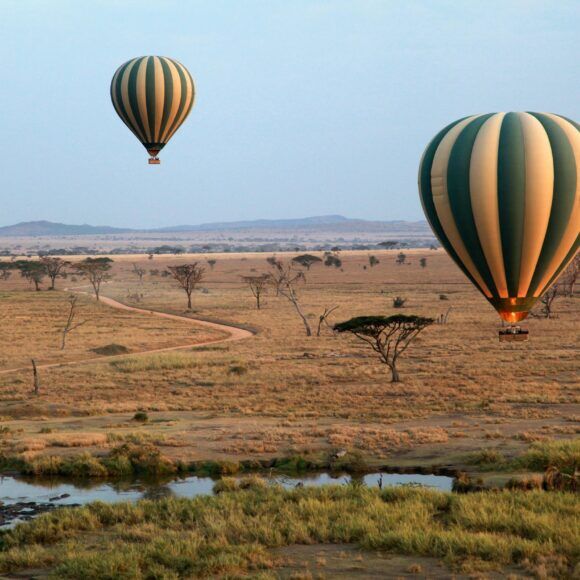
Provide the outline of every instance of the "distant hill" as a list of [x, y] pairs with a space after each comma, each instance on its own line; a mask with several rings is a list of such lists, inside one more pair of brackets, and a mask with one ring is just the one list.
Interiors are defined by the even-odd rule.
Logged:
[[374, 221], [348, 218], [338, 215], [330, 215], [291, 219], [264, 219], [245, 221], [207, 223], [196, 225], [185, 225], [151, 229], [116, 228], [107, 226], [73, 225], [43, 221], [22, 222], [15, 225], [0, 227], [0, 237], [42, 237], [87, 236], [114, 234], [151, 233], [167, 234], [172, 233], [257, 230], [284, 231], [283, 230], [329, 232], [379, 232], [388, 231], [392, 233], [400, 232], [406, 234], [431, 233], [425, 221], [412, 222], [402, 221]]
[[134, 230], [123, 228], [117, 228], [106, 226], [93, 226], [85, 224], [81, 225], [70, 225], [45, 221], [33, 221], [29, 222], [23, 222], [10, 226], [0, 227], [0, 237], [29, 237], [52, 236], [78, 236], [87, 235], [118, 234], [127, 233]]
[[324, 225], [329, 225], [344, 224], [345, 222], [360, 221], [351, 219], [338, 215], [330, 215], [328, 216], [319, 216], [291, 219], [262, 219], [245, 221], [223, 222], [217, 222], [194, 225], [183, 225], [156, 229], [157, 232], [177, 232], [200, 231], [233, 230], [236, 229], [299, 229], [311, 227], [318, 227]]

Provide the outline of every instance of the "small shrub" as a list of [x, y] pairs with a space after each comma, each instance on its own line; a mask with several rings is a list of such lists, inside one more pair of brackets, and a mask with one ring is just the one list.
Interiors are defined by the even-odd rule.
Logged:
[[246, 374], [248, 371], [247, 367], [243, 365], [233, 365], [229, 367], [228, 374], [233, 375], [241, 376]]
[[439, 294], [439, 299], [443, 301], [448, 301], [449, 299], [449, 297], [445, 294]]
[[485, 466], [501, 466], [505, 464], [506, 460], [503, 454], [499, 451], [495, 449], [483, 449], [479, 451], [472, 454], [469, 459], [469, 463], [474, 465]]
[[147, 412], [143, 411], [139, 411], [134, 414], [133, 419], [134, 421], [141, 422], [147, 422], [149, 419]]
[[537, 442], [533, 443], [529, 450], [523, 456], [518, 459], [518, 463], [523, 467], [531, 470], [544, 471], [551, 467], [555, 467], [564, 472], [571, 474], [580, 463], [580, 438], [570, 440], [548, 441]]
[[536, 475], [530, 475], [532, 476], [514, 477], [510, 478], [506, 484], [505, 488], [512, 490], [529, 490], [542, 489], [543, 480], [542, 476]]
[[393, 299], [393, 307], [396, 308], [403, 308], [405, 304], [407, 301], [407, 299], [398, 296], [394, 298]]
[[111, 450], [110, 454], [102, 461], [111, 474], [124, 475], [128, 473], [141, 473], [161, 475], [175, 473], [177, 469], [176, 465], [169, 459], [161, 455], [160, 450], [151, 445], [143, 444], [136, 445], [130, 443], [126, 443]]

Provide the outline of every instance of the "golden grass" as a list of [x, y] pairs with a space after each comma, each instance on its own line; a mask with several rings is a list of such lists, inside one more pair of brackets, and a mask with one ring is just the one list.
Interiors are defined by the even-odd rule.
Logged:
[[[256, 310], [253, 297], [240, 276], [268, 272], [267, 255], [220, 255], [201, 286], [207, 290], [194, 293], [194, 313], [185, 312], [185, 296], [171, 280], [147, 274], [142, 287], [130, 272], [132, 260], [149, 269], [183, 262], [183, 258], [156, 257], [153, 263], [141, 257], [115, 261], [113, 281], [102, 292], [122, 301], [138, 290], [143, 296], [137, 306], [249, 325], [260, 330], [252, 339], [176, 353], [121, 358], [107, 363], [58, 368], [43, 372], [41, 396], [32, 398], [29, 372], [0, 377], [0, 414], [30, 435], [39, 432], [31, 418], [41, 419], [58, 432], [68, 430], [66, 416], [82, 414], [83, 431], [94, 431], [91, 417], [99, 417], [98, 428], [115, 430], [115, 423], [127, 423], [137, 410], [147, 411], [152, 418], [172, 419], [172, 425], [151, 421], [141, 428], [148, 433], [182, 437], [184, 445], [174, 451], [188, 458], [284, 454], [296, 451], [330, 449], [346, 446], [361, 449], [378, 458], [405, 457], [407, 461], [430, 462], [439, 455], [464, 453], [481, 448], [502, 446], [509, 456], [527, 447], [537, 435], [561, 438], [575, 435], [578, 416], [578, 298], [560, 300], [557, 320], [530, 319], [531, 341], [512, 345], [497, 342], [498, 316], [442, 252], [408, 251], [410, 265], [396, 266], [395, 252], [379, 251], [380, 265], [365, 270], [369, 252], [343, 252], [343, 270], [316, 265], [307, 274], [307, 283], [298, 291], [313, 327], [325, 307], [339, 305], [330, 323], [365, 314], [393, 314], [392, 297], [398, 294], [408, 299], [403, 312], [437, 317], [451, 307], [448, 325], [435, 325], [425, 331], [401, 361], [402, 384], [390, 385], [387, 371], [364, 344], [323, 328], [321, 337], [306, 337], [300, 320], [286, 299], [269, 293], [261, 310]], [[1, 339], [13, 354], [0, 356], [5, 366], [27, 361], [30, 352], [45, 352], [46, 340], [57, 342], [57, 333], [38, 331], [56, 323], [66, 295], [20, 291], [3, 294], [0, 303], [9, 336]], [[138, 349], [177, 343], [192, 332], [178, 323], [113, 311], [87, 302], [103, 316], [101, 331], [91, 338], [71, 334], [71, 356], [84, 356], [91, 345], [116, 342]], [[39, 320], [18, 328], [12, 313], [34, 311]], [[428, 256], [428, 268], [418, 266], [421, 256]], [[425, 449], [425, 454], [407, 454], [414, 449]]]

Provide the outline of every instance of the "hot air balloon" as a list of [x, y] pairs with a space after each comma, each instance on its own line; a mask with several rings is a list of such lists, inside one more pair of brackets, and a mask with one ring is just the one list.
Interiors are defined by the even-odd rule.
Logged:
[[159, 164], [158, 153], [163, 148], [186, 119], [194, 104], [195, 90], [193, 79], [187, 69], [181, 63], [166, 57], [146, 56], [132, 59], [119, 67], [113, 77], [110, 91], [113, 105], [118, 115], [144, 146], [150, 154], [149, 164]]
[[576, 254], [579, 244], [580, 222], [580, 136], [578, 124], [561, 116], [548, 113], [509, 112], [469, 116], [450, 124], [436, 135], [425, 150], [419, 167], [419, 190], [424, 212], [436, 236], [453, 260], [510, 326], [499, 336], [519, 340], [528, 335], [514, 324], [525, 319], [537, 300], [557, 279]]

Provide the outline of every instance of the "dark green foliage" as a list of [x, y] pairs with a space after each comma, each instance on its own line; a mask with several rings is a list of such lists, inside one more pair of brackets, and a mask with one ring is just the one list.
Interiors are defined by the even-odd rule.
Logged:
[[414, 315], [405, 315], [399, 314], [390, 316], [365, 316], [355, 317], [349, 320], [335, 325], [334, 330], [338, 332], [349, 332], [367, 335], [368, 336], [374, 336], [378, 333], [382, 332], [388, 327], [392, 325], [404, 325], [427, 326], [433, 323], [433, 319]]
[[322, 262], [322, 259], [316, 256], [309, 254], [305, 254], [294, 257], [291, 261], [307, 268], [309, 270], [312, 265], [319, 262]]

